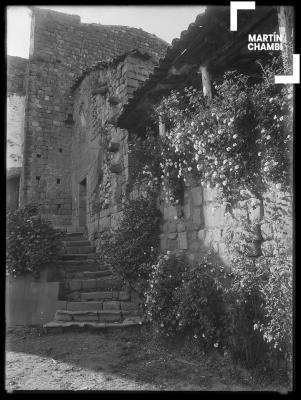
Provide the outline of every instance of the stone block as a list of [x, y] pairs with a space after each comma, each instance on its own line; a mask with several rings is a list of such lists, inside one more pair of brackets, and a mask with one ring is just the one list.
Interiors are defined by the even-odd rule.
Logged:
[[82, 281], [82, 288], [83, 290], [87, 290], [96, 289], [97, 285], [96, 279], [87, 279]]
[[198, 236], [199, 240], [204, 241], [206, 233], [205, 229], [202, 229], [198, 231]]
[[113, 173], [114, 173], [118, 174], [122, 172], [123, 167], [121, 162], [115, 162], [117, 163], [112, 163], [110, 167], [110, 171]]
[[203, 200], [205, 202], [212, 202], [216, 200], [218, 194], [218, 190], [214, 188], [215, 189], [211, 188], [204, 187], [202, 188]]
[[174, 239], [167, 239], [166, 251], [167, 250], [168, 250], [172, 252], [175, 252], [173, 251], [177, 250], [178, 246], [178, 241]]
[[64, 312], [56, 311], [55, 318], [53, 318], [57, 321], [62, 321], [67, 322], [72, 321], [72, 315]]
[[209, 227], [213, 228], [223, 226], [225, 222], [225, 206], [213, 206], [210, 204], [206, 205], [204, 205], [203, 210], [204, 224], [206, 228]]
[[187, 236], [186, 232], [179, 232], [178, 235], [178, 245], [179, 249], [183, 249], [184, 250], [188, 248], [187, 240]]
[[194, 241], [189, 242], [189, 251], [191, 251], [193, 253], [197, 252], [199, 250], [201, 246], [200, 241], [196, 240], [192, 240]]
[[80, 291], [82, 287], [82, 281], [77, 279], [71, 279], [73, 280], [68, 280], [68, 287], [70, 291]]
[[193, 207], [192, 212], [192, 221], [196, 228], [197, 227], [201, 227], [202, 223], [203, 223], [202, 212], [202, 211], [200, 207]]
[[184, 222], [183, 221], [179, 221], [177, 224], [176, 228], [177, 230], [177, 232], [182, 232], [186, 230], [186, 227]]
[[67, 305], [67, 310], [72, 311], [84, 311], [101, 310], [102, 308], [102, 302], [92, 301], [84, 302], [78, 301], [76, 302], [68, 302]]
[[212, 240], [216, 242], [217, 242], [221, 241], [222, 235], [222, 230], [220, 229], [213, 229], [212, 232]]
[[115, 289], [119, 289], [122, 283], [121, 280], [117, 279], [106, 279], [100, 278], [96, 280], [97, 282], [97, 288], [98, 290]]
[[175, 217], [177, 217], [177, 208], [174, 206], [165, 206], [164, 209], [164, 219], [167, 220], [174, 220]]
[[108, 147], [108, 151], [113, 152], [115, 152], [119, 151], [120, 147], [120, 143], [113, 141], [111, 141]]
[[212, 230], [206, 230], [205, 233], [205, 237], [203, 243], [206, 247], [211, 247], [213, 240], [213, 234]]
[[161, 234], [159, 235], [160, 241], [160, 249], [162, 250], [166, 250], [167, 246], [167, 236], [165, 234]]
[[68, 295], [68, 300], [71, 301], [77, 301], [81, 299], [81, 296], [79, 291], [74, 291], [76, 292], [73, 292], [69, 294]]
[[114, 313], [106, 312], [103, 312], [99, 313], [99, 322], [120, 322], [121, 320], [121, 313]]
[[121, 291], [120, 293], [119, 291], [118, 298], [119, 300], [124, 301], [130, 300], [130, 293], [126, 291]]
[[80, 322], [91, 321], [98, 322], [99, 318], [98, 316], [98, 312], [88, 311], [86, 312], [78, 313], [74, 313], [73, 316], [73, 320], [76, 321], [82, 321]]
[[170, 221], [169, 223], [168, 221], [167, 228], [167, 232], [172, 233], [176, 232], [177, 230], [177, 226], [176, 221]]
[[191, 215], [191, 206], [189, 202], [188, 202], [184, 205], [183, 210], [185, 219], [189, 219]]
[[202, 190], [201, 186], [199, 186], [192, 188], [191, 191], [193, 202], [194, 205], [196, 206], [200, 206], [202, 203]]
[[103, 309], [104, 311], [113, 310], [120, 310], [120, 302], [118, 301], [104, 301], [103, 304]]
[[137, 304], [133, 302], [122, 302], [120, 304], [121, 306], [121, 310], [125, 311], [129, 311], [136, 310], [137, 308]]

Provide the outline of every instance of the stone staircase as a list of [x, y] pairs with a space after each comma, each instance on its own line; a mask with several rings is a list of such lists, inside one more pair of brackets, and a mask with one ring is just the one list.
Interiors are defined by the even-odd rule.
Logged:
[[65, 306], [61, 309], [56, 311], [53, 321], [47, 323], [43, 326], [48, 330], [56, 328], [79, 327], [84, 328], [88, 327], [95, 328], [119, 328], [142, 324], [141, 314], [139, 310], [139, 301], [137, 297], [134, 293], [124, 287], [122, 280], [113, 273], [108, 267], [99, 265], [96, 261], [95, 247], [91, 246], [90, 241], [86, 239], [84, 234], [79, 232], [73, 233], [66, 233], [63, 240], [64, 248], [64, 252], [61, 256], [60, 270], [64, 281], [61, 285], [59, 299]]

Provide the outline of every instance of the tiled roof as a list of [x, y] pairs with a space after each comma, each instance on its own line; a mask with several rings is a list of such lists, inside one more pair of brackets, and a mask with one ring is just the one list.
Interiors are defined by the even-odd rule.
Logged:
[[99, 61], [98, 61], [82, 71], [80, 75], [75, 79], [70, 91], [74, 91], [88, 74], [93, 71], [106, 68], [111, 67], [117, 66], [120, 62], [124, 61], [125, 58], [131, 55], [137, 56], [141, 58], [146, 60], [152, 58], [150, 54], [146, 52], [142, 53], [142, 52], [136, 49], [133, 50], [128, 52], [127, 52], [110, 59]]
[[[256, 27], [257, 21], [267, 20], [275, 10], [271, 7], [257, 7], [255, 13], [252, 9], [252, 14], [248, 14], [245, 10], [239, 18], [238, 32], [233, 32], [229, 30], [230, 20], [230, 6], [207, 6], [206, 11], [196, 17], [195, 22], [191, 23], [188, 28], [181, 33], [180, 37], [173, 40], [171, 45], [167, 50], [165, 57], [161, 59], [158, 65], [143, 86], [138, 89], [134, 94], [133, 98], [125, 105], [122, 113], [118, 120], [118, 125], [122, 128], [128, 128], [128, 122], [130, 119], [135, 121], [138, 114], [142, 117], [143, 100], [148, 97], [157, 85], [166, 86], [167, 88], [172, 85], [166, 85], [170, 80], [170, 73], [172, 67], [181, 65], [186, 63], [198, 66], [203, 63], [207, 64], [209, 56], [215, 57], [226, 58], [225, 66], [229, 60], [241, 58], [244, 62], [243, 56], [238, 53], [245, 44], [247, 40], [247, 34], [249, 27]], [[173, 81], [176, 88], [180, 80], [180, 74]], [[225, 68], [220, 61], [220, 69]], [[133, 117], [136, 107], [137, 109], [135, 116]], [[251, 56], [244, 56], [246, 59]]]

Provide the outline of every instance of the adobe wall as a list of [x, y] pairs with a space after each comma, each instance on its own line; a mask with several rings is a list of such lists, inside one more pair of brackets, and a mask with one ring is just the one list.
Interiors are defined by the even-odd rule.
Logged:
[[147, 51], [157, 57], [163, 56], [166, 48], [166, 43], [155, 37], [141, 30], [133, 28], [92, 24], [82, 24], [79, 17], [60, 13], [48, 10], [33, 9], [30, 52], [27, 85], [26, 84], [27, 98], [25, 117], [24, 168], [21, 180], [22, 203], [34, 201], [40, 205], [40, 211], [57, 225], [71, 225], [72, 221], [71, 156], [71, 148], [73, 127], [72, 120], [72, 113], [73, 97], [70, 90], [77, 76], [81, 74], [83, 70], [97, 61], [113, 57], [130, 50], [136, 48], [142, 51]]
[[[90, 72], [81, 82], [74, 95], [74, 107], [73, 111], [74, 125], [74, 133], [72, 143], [72, 217], [74, 226], [79, 225], [80, 203], [80, 184], [86, 177], [87, 183], [87, 227], [90, 238], [96, 238], [95, 233], [100, 233], [109, 229], [116, 229], [121, 216], [122, 204], [126, 194], [126, 184], [128, 180], [128, 154], [127, 131], [121, 129], [116, 126], [117, 119], [121, 112], [123, 105], [127, 103], [132, 94], [147, 78], [154, 68], [154, 60], [145, 56], [132, 54], [120, 61]], [[107, 91], [101, 94], [98, 90], [106, 84]]]

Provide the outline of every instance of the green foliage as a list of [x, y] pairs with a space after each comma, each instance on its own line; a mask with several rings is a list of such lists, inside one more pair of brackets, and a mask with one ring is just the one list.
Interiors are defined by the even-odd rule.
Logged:
[[248, 77], [234, 72], [227, 72], [221, 84], [215, 86], [215, 95], [212, 100], [207, 98], [191, 87], [175, 92], [163, 100], [156, 110], [157, 114], [167, 126], [167, 135], [162, 140], [162, 173], [165, 178], [165, 188], [171, 201], [175, 201], [173, 190], [175, 184], [174, 179], [169, 180], [170, 168], [177, 173], [171, 176], [185, 182], [195, 179], [201, 182], [203, 186], [219, 188], [224, 199], [232, 204], [239, 199], [241, 190], [247, 190], [256, 195], [265, 190], [268, 182], [272, 182], [284, 188], [288, 187], [290, 175], [290, 154], [292, 139], [292, 119], [289, 112], [291, 105], [291, 97], [289, 85], [275, 85], [272, 77], [279, 72], [276, 61], [270, 67], [265, 69], [262, 83], [248, 85]]
[[128, 200], [124, 206], [123, 211], [123, 216], [117, 231], [103, 234], [100, 241], [99, 255], [101, 263], [105, 263], [111, 266], [138, 290], [142, 293], [148, 279], [151, 265], [157, 257], [159, 245], [159, 229], [160, 213], [157, 208], [156, 198], [153, 192], [146, 192], [145, 195], [133, 200]]
[[[292, 317], [293, 313], [292, 298], [292, 251], [291, 246], [292, 238], [290, 234], [291, 229], [290, 200], [289, 194], [278, 192], [277, 187], [269, 187], [269, 196], [264, 196], [265, 214], [260, 222], [261, 232], [265, 239], [261, 244], [262, 252], [261, 256], [253, 258], [248, 256], [248, 244], [256, 226], [252, 225], [242, 216], [236, 219], [232, 225], [229, 224], [225, 234], [225, 240], [232, 260], [233, 270], [233, 282], [228, 294], [229, 298], [227, 301], [232, 304], [232, 315], [234, 319], [230, 321], [234, 327], [237, 321], [239, 325], [232, 331], [237, 333], [232, 337], [232, 348], [240, 349], [243, 353], [235, 352], [238, 356], [252, 362], [259, 359], [265, 353], [272, 364], [276, 358], [291, 361], [292, 353]], [[267, 345], [261, 344], [263, 339]], [[241, 343], [238, 347], [236, 343]], [[234, 317], [237, 312], [237, 318]]]
[[41, 219], [36, 206], [31, 204], [14, 211], [8, 212], [7, 217], [6, 235], [7, 245], [6, 249], [7, 267], [8, 274], [15, 276], [21, 275], [28, 272], [32, 273], [36, 276], [38, 276], [41, 268], [51, 262], [55, 263], [61, 247], [61, 234], [54, 230], [49, 222]]
[[226, 275], [209, 253], [196, 264], [190, 265], [183, 255], [174, 255], [166, 254], [159, 257], [157, 263], [152, 266], [152, 273], [146, 299], [146, 311], [148, 319], [154, 323], [161, 335], [166, 336], [182, 336], [193, 340], [196, 346], [204, 350], [221, 347], [225, 342], [226, 312], [223, 289], [226, 282]]
[[158, 190], [161, 179], [161, 170], [160, 163], [161, 159], [160, 148], [160, 143], [151, 131], [149, 131], [147, 138], [143, 139], [133, 134], [132, 133], [128, 151], [129, 159], [129, 168], [130, 176], [129, 180], [128, 191], [131, 191], [134, 185], [144, 186], [153, 191]]
[[167, 254], [160, 254], [151, 268], [151, 272], [148, 289], [146, 293], [146, 301], [145, 305], [147, 315], [149, 320], [154, 322], [158, 328], [162, 332], [169, 334], [175, 333], [177, 322], [176, 315], [176, 311], [178, 307], [178, 302], [176, 296], [176, 292], [181, 286], [183, 273], [187, 266], [187, 262], [183, 256], [171, 255], [169, 251]]

